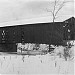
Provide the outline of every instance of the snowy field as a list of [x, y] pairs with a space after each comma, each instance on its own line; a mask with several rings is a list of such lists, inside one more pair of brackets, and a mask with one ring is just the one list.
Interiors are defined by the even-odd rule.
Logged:
[[52, 56], [52, 55], [48, 53], [49, 54], [43, 55], [35, 55], [37, 56], [29, 55], [31, 56], [27, 55], [19, 55], [13, 54], [15, 55], [9, 54], [5, 55], [4, 53], [4, 55], [0, 55], [0, 74], [2, 75], [6, 74], [4, 75], [8, 74], [6, 75], [10, 74], [9, 75], [13, 74], [18, 75], [24, 75], [31, 74], [29, 75], [33, 74], [31, 75], [35, 74], [33, 75], [37, 74], [48, 75], [46, 74], [50, 75], [54, 74], [52, 75], [62, 75], [60, 74], [69, 75], [73, 75], [74, 73], [74, 60], [69, 61], [65, 61], [63, 58], [59, 58], [59, 56]]
[[[71, 46], [73, 47], [67, 49], [67, 48], [63, 46], [59, 46], [54, 49], [53, 52], [49, 52], [46, 54], [41, 54], [43, 55], [36, 53], [38, 54], [32, 55], [28, 55], [22, 54], [24, 55], [20, 54], [13, 54], [1, 53], [0, 51], [0, 74], [3, 75], [9, 75], [7, 74], [12, 75], [12, 74], [17, 75], [37, 75], [35, 74], [39, 75], [43, 74], [41, 75], [74, 75], [74, 63], [75, 59], [74, 61], [75, 54], [74, 56], [75, 45]], [[67, 60], [64, 59], [68, 58], [67, 59]], [[64, 50], [65, 48], [65, 52]], [[68, 50], [68, 54], [67, 52]]]

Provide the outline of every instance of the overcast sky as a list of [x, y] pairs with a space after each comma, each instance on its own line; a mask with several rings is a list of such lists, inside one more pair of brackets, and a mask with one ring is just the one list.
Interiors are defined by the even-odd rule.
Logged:
[[[27, 23], [36, 23], [39, 22], [37, 23], [42, 22], [52, 22], [52, 17], [51, 13], [47, 12], [46, 9], [46, 8], [50, 8], [51, 6], [50, 7], [50, 2], [54, 1], [52, 0], [0, 0], [0, 26], [1, 26], [5, 25], [9, 23], [9, 24], [13, 23], [12, 24], [16, 23], [15, 24], [19, 23], [17, 24], [22, 23], [20, 24]], [[72, 1], [67, 3], [66, 3], [64, 7], [62, 9], [58, 14], [59, 17], [55, 20], [58, 21], [64, 21], [64, 20], [69, 18], [73, 16], [74, 16], [74, 0], [69, 0], [67, 1]]]

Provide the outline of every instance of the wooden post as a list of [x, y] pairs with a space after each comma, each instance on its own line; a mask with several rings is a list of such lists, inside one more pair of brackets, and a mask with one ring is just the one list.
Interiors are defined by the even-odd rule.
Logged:
[[50, 43], [49, 46], [49, 51], [47, 52], [50, 52]]

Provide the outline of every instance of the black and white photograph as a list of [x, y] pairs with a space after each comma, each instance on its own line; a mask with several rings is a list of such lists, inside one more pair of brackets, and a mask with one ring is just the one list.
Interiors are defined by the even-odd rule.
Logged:
[[75, 0], [0, 0], [0, 75], [74, 75], [74, 71], [75, 53], [75, 15], [75, 8], [74, 3], [75, 5]]

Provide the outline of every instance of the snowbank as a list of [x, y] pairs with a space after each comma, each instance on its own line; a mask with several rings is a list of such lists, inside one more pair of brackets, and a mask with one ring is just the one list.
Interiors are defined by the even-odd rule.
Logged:
[[60, 58], [57, 56], [51, 56], [51, 54], [47, 53], [49, 54], [43, 55], [34, 55], [36, 56], [30, 55], [31, 56], [27, 55], [9, 55], [11, 54], [7, 55], [0, 55], [0, 73], [3, 74], [15, 74], [19, 75], [20, 74], [25, 74], [23, 75], [27, 74], [25, 75], [30, 74], [40, 74], [38, 75], [42, 74], [46, 74], [44, 75], [49, 74], [49, 75], [56, 74], [54, 75], [59, 74], [59, 75], [62, 74], [71, 74], [69, 75], [73, 74], [74, 70], [74, 62], [72, 61], [65, 61], [64, 59]]
[[39, 50], [44, 51], [48, 51], [49, 47], [49, 45], [45, 44], [39, 44], [39, 47], [36, 46], [36, 44], [27, 43], [23, 44], [22, 43], [18, 43], [17, 46], [17, 52], [21, 52], [22, 51], [23, 52], [28, 50], [32, 50], [30, 51], [38, 49]]
[[[63, 74], [72, 75], [74, 74], [74, 55], [75, 45], [74, 45], [70, 48], [69, 48], [62, 46], [55, 47], [55, 48], [50, 54], [49, 52], [46, 54], [41, 55], [37, 55], [38, 53], [36, 55], [32, 54], [34, 55], [19, 55], [13, 54], [15, 55], [9, 54], [1, 54], [0, 57], [0, 73], [3, 74], [18, 74], [16, 75], [22, 74], [26, 75], [29, 74], [33, 74], [31, 75], [36, 74], [40, 74], [38, 75], [42, 74], [46, 75], [47, 74], [51, 75], [54, 74], [52, 75], [56, 74], [54, 75], [58, 74], [56, 75], [60, 74], [59, 75]], [[21, 46], [21, 48], [24, 48], [26, 46], [28, 48], [30, 48], [25, 45], [21, 45], [19, 43], [19, 47]], [[71, 61], [65, 61], [65, 57], [66, 58], [69, 60]], [[39, 48], [43, 49], [43, 46], [41, 45], [40, 45], [41, 47]], [[45, 48], [45, 44], [44, 46], [44, 49], [46, 49], [47, 45]]]

